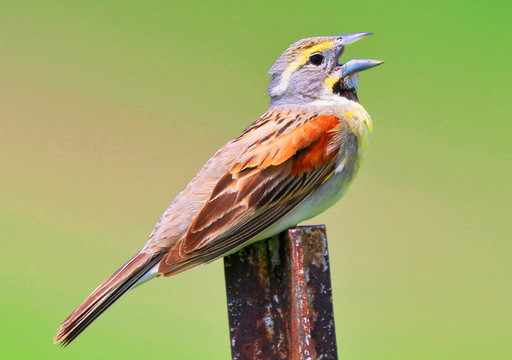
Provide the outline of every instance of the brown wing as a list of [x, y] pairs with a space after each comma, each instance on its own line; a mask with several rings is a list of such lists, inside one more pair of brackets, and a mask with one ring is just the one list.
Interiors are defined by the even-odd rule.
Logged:
[[298, 205], [334, 172], [336, 151], [333, 140], [339, 135], [340, 127], [339, 119], [331, 116], [318, 116], [286, 132], [278, 132], [247, 148], [226, 174], [218, 181], [211, 194], [209, 199], [198, 213], [184, 237], [174, 245], [160, 263], [159, 272], [170, 275], [196, 265], [223, 255], [243, 244], [281, 219]]

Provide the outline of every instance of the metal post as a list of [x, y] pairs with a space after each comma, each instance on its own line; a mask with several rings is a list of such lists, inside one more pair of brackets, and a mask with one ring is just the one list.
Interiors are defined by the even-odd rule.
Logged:
[[232, 355], [233, 360], [258, 359], [270, 360], [277, 359], [282, 360], [337, 359], [337, 353], [326, 232], [325, 225], [300, 227], [289, 229], [275, 237], [253, 244], [235, 253], [224, 258], [226, 284]]

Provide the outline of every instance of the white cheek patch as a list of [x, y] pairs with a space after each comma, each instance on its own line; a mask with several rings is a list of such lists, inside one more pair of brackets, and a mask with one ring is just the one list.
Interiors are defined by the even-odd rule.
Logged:
[[288, 89], [289, 83], [291, 76], [292, 72], [286, 71], [281, 75], [280, 80], [278, 85], [272, 89], [272, 94], [269, 95], [273, 96], [277, 96], [281, 95]]

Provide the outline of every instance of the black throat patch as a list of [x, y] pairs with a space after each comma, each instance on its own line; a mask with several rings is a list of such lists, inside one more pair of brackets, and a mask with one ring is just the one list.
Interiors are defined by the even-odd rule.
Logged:
[[355, 88], [347, 88], [344, 82], [340, 79], [334, 84], [332, 89], [334, 93], [353, 101], [358, 102], [358, 100], [357, 93]]

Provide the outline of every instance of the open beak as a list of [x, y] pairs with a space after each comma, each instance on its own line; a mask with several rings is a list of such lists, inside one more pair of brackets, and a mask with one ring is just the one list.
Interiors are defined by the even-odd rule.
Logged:
[[361, 32], [357, 33], [347, 34], [337, 36], [338, 39], [340, 39], [340, 45], [345, 46], [355, 42], [367, 36], [373, 35], [373, 33], [367, 32]]
[[[342, 73], [343, 78], [367, 69], [374, 67], [383, 63], [384, 62], [379, 60], [363, 59], [352, 59], [341, 65]], [[347, 34], [338, 36], [339, 40], [340, 50], [339, 55], [340, 57], [344, 47], [361, 39], [368, 36], [373, 34], [369, 32], [361, 32], [359, 33]]]
[[366, 59], [351, 59], [345, 63], [341, 66], [342, 72], [342, 77], [344, 78], [358, 72], [374, 67], [383, 63], [385, 61]]

